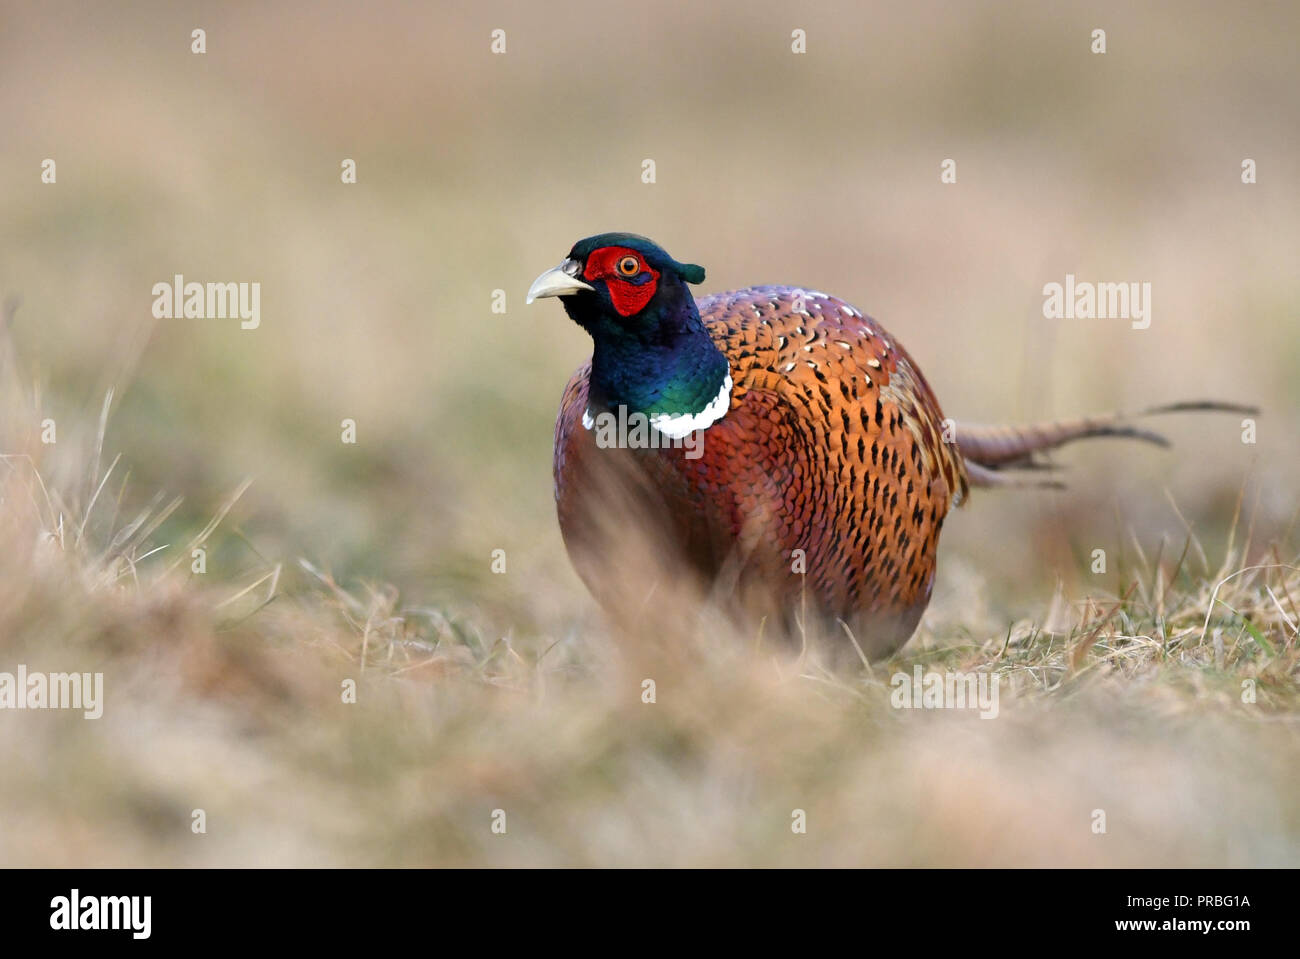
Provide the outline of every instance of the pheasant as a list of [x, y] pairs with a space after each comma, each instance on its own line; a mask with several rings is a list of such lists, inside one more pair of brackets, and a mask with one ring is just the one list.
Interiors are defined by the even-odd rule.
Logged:
[[[666, 581], [695, 583], [743, 621], [810, 627], [842, 637], [846, 627], [866, 657], [883, 658], [908, 641], [931, 597], [940, 532], [949, 509], [966, 501], [971, 487], [1014, 484], [1040, 463], [1035, 455], [1087, 436], [1123, 436], [1161, 443], [1161, 438], [1118, 415], [1025, 427], [958, 427], [947, 419], [919, 368], [899, 342], [876, 321], [840, 299], [796, 286], [759, 286], [695, 299], [688, 285], [704, 281], [703, 267], [677, 261], [652, 241], [632, 233], [605, 233], [579, 241], [561, 264], [537, 277], [526, 298], [559, 297], [566, 314], [593, 337], [593, 354], [567, 381], [555, 429], [554, 480], [559, 525], [571, 562], [594, 596], [616, 616], [633, 619], [644, 612], [648, 596]], [[1240, 409], [1221, 404], [1197, 403], [1147, 410]]]

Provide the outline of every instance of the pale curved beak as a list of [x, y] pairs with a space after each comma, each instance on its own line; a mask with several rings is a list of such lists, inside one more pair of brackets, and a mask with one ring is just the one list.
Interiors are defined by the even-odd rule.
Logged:
[[526, 305], [539, 298], [571, 295], [584, 291], [591, 291], [595, 288], [576, 277], [578, 265], [574, 260], [566, 260], [564, 263], [540, 275], [529, 288], [526, 298]]

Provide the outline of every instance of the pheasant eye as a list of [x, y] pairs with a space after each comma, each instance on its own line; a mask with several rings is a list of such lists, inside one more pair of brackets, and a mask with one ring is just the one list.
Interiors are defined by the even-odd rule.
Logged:
[[628, 255], [618, 260], [617, 269], [622, 276], [629, 277], [637, 275], [640, 271], [640, 264], [636, 257]]

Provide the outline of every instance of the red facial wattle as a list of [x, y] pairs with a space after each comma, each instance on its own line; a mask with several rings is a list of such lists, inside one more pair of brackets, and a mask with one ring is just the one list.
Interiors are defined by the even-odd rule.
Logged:
[[[655, 294], [660, 273], [649, 265], [637, 251], [627, 247], [611, 246], [594, 250], [587, 258], [583, 279], [589, 282], [605, 280], [614, 307], [623, 317], [631, 316], [641, 311]], [[636, 259], [639, 270], [631, 276], [624, 276], [619, 269], [619, 262], [628, 256]]]

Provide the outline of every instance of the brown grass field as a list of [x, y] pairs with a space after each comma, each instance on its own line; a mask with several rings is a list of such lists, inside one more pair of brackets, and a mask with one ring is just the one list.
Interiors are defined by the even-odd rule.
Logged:
[[[0, 3], [0, 669], [103, 672], [105, 713], [0, 710], [0, 866], [336, 866], [1294, 866], [1300, 864], [1300, 420], [1300, 151], [1298, 8], [1284, 4], [714, 4], [480, 3]], [[1099, 440], [1061, 453], [1066, 491], [980, 491], [947, 521], [934, 600], [916, 636], [895, 658], [846, 672], [705, 618], [670, 636], [615, 636], [569, 566], [554, 518], [549, 456], [557, 401], [591, 343], [552, 300], [523, 306], [528, 283], [580, 237], [605, 230], [637, 231], [709, 270], [705, 293], [763, 282], [801, 283], [839, 295], [880, 319], [916, 359], [951, 417], [1007, 423], [1205, 398], [1259, 405], [1256, 442], [1243, 443], [1241, 416], [1161, 418], [1171, 449]], [[1044, 319], [1041, 287], [1065, 277], [1152, 283], [1152, 322]], [[891, 676], [917, 667], [1000, 676], [1000, 714], [891, 708]], [[151, 289], [174, 276], [262, 284], [261, 321], [153, 318]], [[807, 30], [808, 54], [790, 53], [792, 29]], [[939, 183], [943, 159], [957, 159], [957, 183]], [[342, 159], [357, 161], [357, 184], [340, 183]], [[193, 28], [206, 29], [207, 53], [189, 52]], [[341, 420], [356, 420], [358, 443], [340, 442]], [[1241, 183], [1242, 159], [1257, 161], [1258, 183]], [[1104, 56], [1088, 50], [1096, 27], [1108, 32]], [[507, 30], [506, 54], [488, 49], [495, 28]], [[57, 182], [41, 183], [43, 159], [57, 160]], [[656, 160], [657, 182], [641, 183], [642, 159]]]

